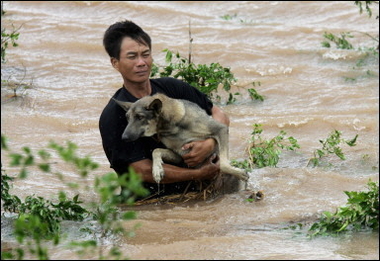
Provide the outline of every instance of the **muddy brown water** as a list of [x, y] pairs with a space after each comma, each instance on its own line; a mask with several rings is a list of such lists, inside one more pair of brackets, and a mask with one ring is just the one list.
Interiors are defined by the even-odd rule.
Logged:
[[[64, 1], [34, 2], [4, 1], [5, 21], [20, 27], [19, 47], [7, 49], [8, 63], [2, 65], [2, 79], [33, 84], [33, 88], [26, 90], [18, 100], [8, 99], [13, 90], [1, 86], [1, 132], [9, 138], [9, 145], [14, 151], [28, 145], [35, 151], [46, 146], [50, 140], [63, 144], [68, 140], [78, 144], [78, 154], [91, 156], [101, 166], [84, 181], [67, 166], [57, 163], [57, 167], [68, 180], [91, 186], [96, 176], [112, 171], [102, 149], [98, 125], [99, 115], [111, 96], [122, 84], [120, 76], [112, 67], [102, 45], [102, 35], [110, 24], [123, 19], [131, 19], [143, 27], [152, 37], [154, 61], [164, 66], [164, 48], [187, 56], [189, 49], [189, 20], [191, 24], [193, 62], [204, 64], [217, 62], [226, 67], [230, 67], [240, 86], [261, 82], [254, 88], [265, 98], [264, 102], [251, 101], [245, 87], [233, 89], [241, 93], [234, 105], [219, 104], [230, 117], [230, 159], [243, 159], [248, 156], [246, 146], [255, 122], [263, 125], [263, 139], [273, 138], [282, 130], [297, 139], [301, 147], [297, 152], [283, 152], [276, 168], [255, 169], [250, 174], [251, 189], [265, 191], [264, 200], [248, 203], [243, 192], [228, 195], [212, 200], [173, 205], [154, 205], [135, 207], [138, 219], [124, 223], [125, 228], [129, 229], [140, 223], [134, 237], [118, 239], [109, 236], [102, 241], [106, 251], [115, 243], [132, 259], [377, 259], [379, 254], [379, 233], [370, 232], [350, 233], [337, 237], [321, 237], [311, 240], [305, 236], [306, 228], [296, 231], [282, 228], [302, 222], [307, 224], [317, 219], [323, 211], [332, 211], [348, 202], [344, 191], [364, 190], [369, 179], [378, 182], [379, 120], [379, 90], [378, 59], [366, 59], [364, 65], [359, 66], [358, 61], [366, 55], [356, 50], [322, 49], [323, 33], [351, 32], [356, 38], [348, 39], [357, 47], [372, 47], [376, 45], [365, 33], [378, 37], [379, 26], [374, 18], [378, 13], [378, 5], [374, 6], [371, 19], [351, 2], [330, 1], [240, 2], [118, 2]], [[343, 161], [334, 156], [328, 157], [329, 167], [311, 168], [306, 165], [316, 149], [321, 148], [319, 140], [324, 139], [334, 130], [341, 130], [343, 138], [350, 139], [359, 134], [356, 147], [341, 146], [347, 159]], [[55, 198], [57, 191], [67, 189], [56, 177], [38, 172], [31, 172], [28, 179], [15, 181], [12, 192], [20, 197], [35, 194], [47, 198]], [[48, 248], [51, 259], [78, 259], [77, 253], [72, 249], [60, 245]], [[90, 239], [78, 233], [78, 227], [94, 225], [90, 220], [79, 224], [71, 222], [62, 224], [69, 238]], [[14, 244], [9, 224], [2, 222], [2, 244]], [[92, 189], [79, 192], [85, 203], [99, 200]], [[2, 150], [2, 164], [9, 175], [16, 175], [17, 171], [9, 167], [6, 155]], [[87, 259], [97, 259], [97, 253], [89, 253]], [[221, 19], [230, 14], [231, 20]]]

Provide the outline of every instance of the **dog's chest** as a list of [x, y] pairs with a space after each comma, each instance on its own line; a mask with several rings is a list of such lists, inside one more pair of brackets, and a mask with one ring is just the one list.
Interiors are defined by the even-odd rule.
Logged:
[[175, 123], [170, 121], [165, 121], [165, 123], [158, 126], [157, 132], [160, 139], [163, 144], [168, 148], [182, 155], [187, 152], [182, 150], [182, 146], [192, 141], [201, 140], [208, 138], [213, 136], [207, 126], [208, 125], [204, 126], [204, 121], [202, 125], [202, 123], [196, 123], [200, 119], [192, 120], [188, 119], [190, 118], [184, 118], [179, 122]]
[[185, 143], [190, 142], [187, 140], [189, 140], [187, 136], [180, 132], [179, 133], [168, 135], [164, 135], [159, 138], [161, 138], [161, 142], [168, 148], [178, 152], [179, 151], [180, 151], [182, 147]]

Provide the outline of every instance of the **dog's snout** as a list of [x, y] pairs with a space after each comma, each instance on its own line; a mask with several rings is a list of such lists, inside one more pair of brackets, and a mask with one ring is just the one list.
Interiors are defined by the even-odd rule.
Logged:
[[122, 141], [123, 140], [128, 142], [133, 141], [137, 139], [137, 137], [134, 137], [125, 133], [123, 133], [122, 137]]
[[131, 141], [128, 135], [123, 134], [122, 136], [122, 140], [127, 141]]
[[122, 136], [122, 140], [126, 141], [128, 142], [137, 140], [141, 135], [142, 134], [138, 132], [134, 129], [129, 128], [131, 127], [128, 128], [128, 126], [123, 133]]

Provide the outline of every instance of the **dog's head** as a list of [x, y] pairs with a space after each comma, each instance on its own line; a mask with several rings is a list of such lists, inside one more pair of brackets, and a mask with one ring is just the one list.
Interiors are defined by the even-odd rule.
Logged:
[[152, 136], [157, 133], [157, 127], [159, 116], [162, 106], [162, 102], [160, 99], [150, 96], [146, 96], [135, 102], [135, 103], [119, 101], [114, 99], [117, 104], [123, 108], [126, 112], [126, 116], [128, 124], [122, 135], [122, 139], [128, 141], [132, 141], [136, 140], [141, 137], [148, 137]]

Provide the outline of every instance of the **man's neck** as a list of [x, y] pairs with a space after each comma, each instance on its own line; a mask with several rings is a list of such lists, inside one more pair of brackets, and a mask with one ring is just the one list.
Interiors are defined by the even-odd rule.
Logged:
[[129, 83], [124, 82], [124, 88], [131, 94], [135, 97], [139, 99], [146, 96], [150, 95], [152, 91], [150, 83], [150, 80], [145, 81], [147, 82], [139, 83], [135, 83], [127, 82]]

